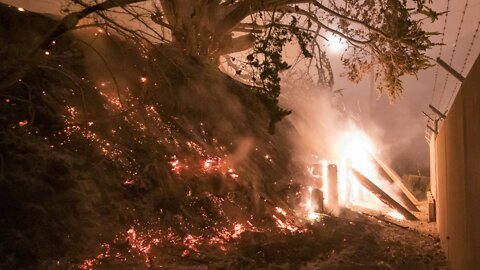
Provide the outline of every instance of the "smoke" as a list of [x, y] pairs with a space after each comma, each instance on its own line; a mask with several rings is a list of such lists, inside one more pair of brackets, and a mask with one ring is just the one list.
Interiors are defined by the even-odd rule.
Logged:
[[[339, 169], [339, 199], [345, 202], [351, 200], [351, 190], [359, 188], [359, 184], [352, 181], [347, 168], [351, 166], [356, 169], [397, 201], [402, 202], [399, 187], [380, 174], [380, 168], [376, 165], [372, 155], [384, 157], [389, 147], [383, 147], [379, 142], [385, 131], [377, 126], [374, 121], [365, 123], [360, 120], [357, 116], [346, 109], [340, 94], [306, 85], [286, 85], [281, 100], [281, 105], [294, 111], [289, 119], [295, 127], [298, 132], [293, 139], [296, 147], [297, 160], [306, 167], [313, 164], [321, 164], [325, 161], [336, 164]], [[386, 210], [385, 205], [369, 194], [366, 199], [373, 208]], [[337, 214], [340, 209], [332, 209]], [[382, 149], [383, 153], [378, 150]]]
[[[293, 110], [292, 114], [288, 118], [298, 131], [298, 137], [292, 139], [296, 142], [297, 152], [297, 158], [304, 162], [309, 163], [325, 159], [329, 161], [335, 161], [339, 151], [337, 143], [342, 139], [344, 135], [353, 131], [361, 129], [359, 124], [355, 116], [348, 112], [342, 102], [341, 94], [332, 92], [328, 90], [309, 85], [285, 85], [280, 99], [281, 106]], [[367, 133], [370, 138], [375, 138], [382, 134], [382, 130], [375, 126], [371, 126]]]

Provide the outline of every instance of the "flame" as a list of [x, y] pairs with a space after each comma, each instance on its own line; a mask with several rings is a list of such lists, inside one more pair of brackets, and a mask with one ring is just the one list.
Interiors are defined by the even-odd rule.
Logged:
[[[364, 187], [360, 183], [351, 172], [352, 168], [358, 171], [374, 182], [388, 193], [388, 191], [394, 191], [378, 172], [378, 168], [372, 156], [375, 152], [375, 146], [371, 139], [363, 132], [359, 129], [353, 129], [344, 134], [339, 140], [335, 148], [335, 156], [333, 161], [337, 166], [337, 181], [335, 184], [334, 179], [329, 179], [329, 162], [326, 160], [322, 160], [321, 165], [322, 170], [321, 175], [316, 175], [311, 168], [310, 172], [314, 179], [314, 185], [320, 188], [324, 196], [324, 205], [332, 211], [337, 205], [333, 205], [332, 197], [336, 194], [330, 194], [331, 185], [337, 185], [338, 187], [338, 206], [348, 207], [358, 207], [387, 212], [387, 215], [397, 219], [405, 219], [402, 215], [388, 207], [369, 191]], [[307, 218], [310, 220], [318, 219], [319, 215], [313, 211], [312, 192], [313, 187], [309, 187], [308, 197], [304, 207], [307, 213]]]
[[307, 200], [305, 205], [306, 211], [307, 212], [306, 216], [308, 220], [315, 221], [319, 219], [320, 217], [320, 215], [314, 211], [314, 208], [312, 204], [312, 193], [313, 189], [312, 187], [308, 187], [309, 195], [308, 200]]

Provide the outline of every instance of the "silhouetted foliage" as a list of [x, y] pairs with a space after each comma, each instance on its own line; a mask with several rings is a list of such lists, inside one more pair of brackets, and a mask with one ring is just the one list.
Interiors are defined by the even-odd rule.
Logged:
[[[146, 0], [70, 0], [64, 11], [66, 15], [48, 35], [44, 40], [35, 45], [32, 54], [38, 53], [38, 49], [45, 48], [57, 37], [70, 30], [80, 27], [96, 26], [111, 30], [135, 42], [145, 52], [166, 44], [179, 48], [186, 54], [217, 65], [221, 57], [228, 58], [230, 54], [247, 50], [251, 52], [241, 68], [236, 68], [233, 76], [239, 78], [246, 73], [252, 73], [244, 83], [263, 88], [262, 99], [266, 100], [274, 122], [289, 113], [277, 106], [280, 89], [280, 73], [291, 66], [282, 59], [282, 51], [289, 42], [296, 40], [300, 47], [298, 60], [305, 60], [304, 68], [297, 79], [306, 79], [328, 87], [333, 84], [333, 75], [325, 50], [325, 42], [334, 35], [343, 39], [347, 46], [341, 57], [348, 78], [356, 83], [374, 68], [379, 91], [394, 99], [400, 95], [403, 89], [400, 77], [407, 74], [414, 75], [420, 70], [429, 67], [429, 58], [424, 52], [434, 45], [428, 38], [433, 34], [422, 30], [422, 19], [429, 18], [434, 21], [440, 14], [428, 7], [425, 0], [398, 0], [366, 1], [346, 0], [342, 1], [290, 0], [163, 0], [156, 1]], [[24, 64], [19, 72], [8, 73], [0, 88], [10, 85], [23, 76]]]

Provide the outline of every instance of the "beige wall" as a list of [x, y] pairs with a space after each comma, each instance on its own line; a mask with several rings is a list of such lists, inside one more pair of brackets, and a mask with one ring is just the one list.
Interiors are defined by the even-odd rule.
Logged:
[[447, 116], [440, 129], [438, 136], [432, 141], [436, 144], [432, 152], [435, 163], [437, 211], [437, 221], [441, 242], [447, 256], [452, 270], [470, 270], [479, 269], [480, 261], [480, 58], [478, 58], [463, 84]]

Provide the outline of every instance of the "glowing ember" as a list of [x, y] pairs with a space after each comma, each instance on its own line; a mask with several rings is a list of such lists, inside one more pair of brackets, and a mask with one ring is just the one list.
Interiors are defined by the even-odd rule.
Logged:
[[85, 270], [92, 269], [93, 265], [94, 267], [95, 260], [93, 259], [89, 259], [85, 260], [82, 264], [78, 266], [79, 268], [80, 269]]
[[171, 171], [177, 174], [181, 173], [180, 172], [181, 167], [180, 166], [179, 161], [176, 156], [177, 155], [173, 155], [171, 158], [171, 161], [169, 163], [171, 166]]
[[149, 255], [151, 251], [152, 244], [156, 244], [157, 241], [148, 241], [144, 238], [140, 236], [138, 236], [135, 230], [132, 226], [127, 232], [127, 238], [128, 242], [132, 249], [132, 250], [136, 251], [144, 256], [147, 267], [150, 267], [150, 259]]
[[214, 161], [210, 159], [207, 159], [204, 163], [204, 169], [209, 170], [207, 169], [211, 168], [212, 164]]
[[18, 123], [20, 127], [22, 127], [28, 124], [28, 121], [26, 120], [22, 121], [21, 121]]
[[[84, 270], [91, 270], [96, 265], [101, 264], [100, 260], [108, 258], [111, 256], [110, 251], [110, 245], [109, 245], [105, 243], [101, 246], [106, 250], [102, 253], [98, 254], [95, 258], [91, 259], [87, 259], [83, 261], [79, 266], [78, 264], [78, 268]], [[60, 262], [57, 262], [57, 266], [59, 263]]]
[[229, 176], [233, 178], [234, 179], [238, 179], [239, 176], [236, 172], [235, 174], [235, 170], [230, 168], [227, 172]]
[[282, 208], [278, 207], [275, 208], [276, 212], [277, 212], [283, 215], [284, 216], [288, 215], [287, 214]]
[[126, 186], [130, 186], [134, 184], [135, 182], [135, 180], [130, 179], [126, 179], [125, 181], [124, 179], [123, 185]]
[[281, 228], [282, 229], [288, 229], [293, 232], [294, 231], [296, 231], [296, 228], [292, 229], [290, 229], [288, 225], [284, 222], [274, 215], [271, 216], [274, 218], [274, 219], [277, 225], [277, 227]]
[[277, 217], [276, 215], [272, 215], [277, 227], [283, 230], [287, 231], [291, 233], [301, 233], [305, 231], [294, 224], [294, 222], [288, 219], [283, 220]]
[[191, 251], [197, 252], [198, 254], [199, 250], [196, 247], [196, 245], [198, 245], [200, 241], [200, 239], [199, 237], [195, 237], [191, 235], [186, 235], [188, 236], [183, 239], [183, 242], [184, 246], [188, 249], [183, 251], [182, 256], [186, 256], [186, 255], [190, 254]]
[[245, 231], [245, 227], [241, 224], [235, 224], [234, 229], [234, 231], [232, 235], [232, 238], [238, 238], [241, 234], [242, 233]]

